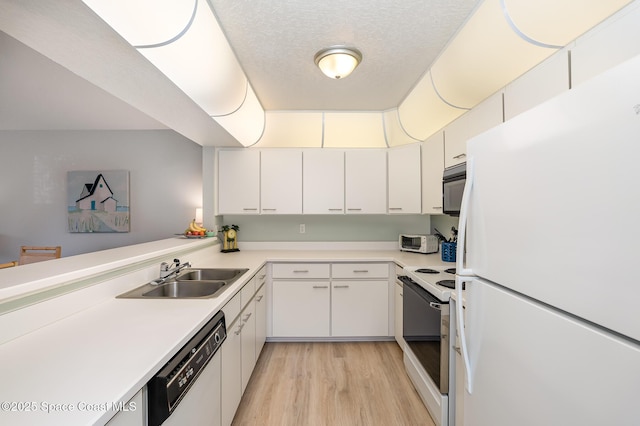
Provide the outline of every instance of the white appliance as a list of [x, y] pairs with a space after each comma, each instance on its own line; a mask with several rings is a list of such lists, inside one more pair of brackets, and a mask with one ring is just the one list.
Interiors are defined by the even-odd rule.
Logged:
[[[475, 138], [468, 142], [466, 185], [461, 209], [457, 257], [456, 298], [462, 300], [461, 282], [465, 282], [466, 315], [462, 315], [461, 303], [457, 303], [457, 323], [465, 323], [459, 330], [465, 367], [464, 426], [589, 425], [640, 425], [640, 365], [640, 284], [634, 272], [640, 258], [640, 78], [639, 56]], [[593, 233], [602, 233], [604, 244], [594, 243]]]
[[413, 252], [426, 254], [438, 252], [439, 244], [438, 238], [434, 235], [421, 235], [399, 234], [399, 250], [404, 251]]
[[454, 407], [449, 404], [451, 394], [450, 385], [454, 377], [450, 368], [450, 318], [451, 314], [449, 306], [452, 289], [455, 284], [455, 268], [433, 267], [419, 267], [405, 266], [403, 270], [404, 275], [397, 278], [403, 285], [403, 338], [405, 342], [403, 358], [406, 372], [437, 426], [446, 426], [451, 424], [449, 420]]

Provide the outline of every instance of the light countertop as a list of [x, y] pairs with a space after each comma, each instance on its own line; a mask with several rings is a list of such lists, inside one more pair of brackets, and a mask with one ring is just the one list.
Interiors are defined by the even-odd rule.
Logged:
[[[204, 264], [193, 265], [200, 267], [250, 268], [248, 272], [220, 296], [212, 299], [181, 299], [177, 300], [149, 299], [117, 299], [111, 296], [103, 302], [0, 345], [0, 375], [4, 384], [0, 389], [0, 402], [30, 403], [35, 412], [7, 411], [5, 405], [0, 412], [0, 424], [63, 424], [67, 425], [104, 424], [116, 413], [104, 410], [80, 409], [87, 406], [128, 401], [215, 313], [223, 307], [266, 262], [334, 261], [339, 262], [381, 261], [395, 262], [401, 266], [427, 266], [452, 265], [441, 261], [439, 254], [425, 255], [401, 252], [396, 250], [264, 250], [254, 251], [250, 250], [223, 254], [216, 250]], [[52, 407], [61, 409], [50, 413], [43, 411]], [[131, 284], [131, 289], [143, 284]]]

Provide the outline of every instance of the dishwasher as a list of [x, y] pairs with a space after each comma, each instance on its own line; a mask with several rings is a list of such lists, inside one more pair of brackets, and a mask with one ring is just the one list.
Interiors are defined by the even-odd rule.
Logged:
[[184, 347], [151, 378], [147, 385], [148, 426], [200, 424], [220, 424], [220, 392], [221, 366], [220, 353], [216, 354], [226, 338], [226, 329], [224, 313], [220, 310]]

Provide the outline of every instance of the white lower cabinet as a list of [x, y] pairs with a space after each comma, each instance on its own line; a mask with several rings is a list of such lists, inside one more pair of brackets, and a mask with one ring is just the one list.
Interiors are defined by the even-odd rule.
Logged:
[[256, 321], [255, 344], [256, 362], [262, 350], [266, 340], [267, 328], [266, 314], [267, 310], [266, 289], [266, 285], [262, 285], [256, 294], [255, 299], [255, 313]]
[[[281, 338], [375, 337], [390, 336], [389, 307], [389, 294], [391, 290], [389, 282], [389, 264], [381, 262], [363, 263], [273, 264], [272, 300], [273, 324], [272, 337]], [[309, 275], [310, 279], [292, 279], [304, 275]]]
[[330, 333], [330, 280], [316, 281], [277, 281], [273, 280], [273, 337], [328, 337]]
[[241, 331], [241, 352], [242, 366], [241, 370], [242, 380], [242, 392], [244, 393], [245, 390], [256, 362], [256, 354], [255, 350], [256, 346], [255, 338], [256, 334], [255, 332], [256, 328], [255, 305], [252, 301], [245, 308], [242, 312], [240, 319], [243, 325]]
[[235, 322], [227, 327], [227, 338], [224, 342], [221, 349], [222, 361], [222, 374], [221, 379], [222, 385], [221, 408], [222, 426], [230, 426], [241, 399], [242, 393], [242, 383], [241, 368], [242, 364], [241, 343], [241, 322], [238, 317]]
[[[227, 324], [227, 338], [221, 348], [221, 362], [222, 366], [221, 379], [221, 422], [223, 426], [231, 425], [242, 396], [248, 383], [266, 338], [266, 327], [265, 288], [264, 284], [266, 275], [264, 267], [223, 307]], [[257, 294], [254, 290], [259, 286]]]
[[143, 390], [138, 391], [134, 397], [124, 404], [125, 410], [120, 411], [106, 423], [109, 426], [142, 426], [147, 424], [146, 419], [146, 407], [143, 402]]
[[396, 283], [395, 286], [395, 320], [394, 325], [395, 333], [395, 339], [404, 352], [405, 342], [403, 336], [403, 289], [402, 284]]
[[388, 334], [389, 321], [388, 316], [388, 292], [389, 286], [387, 281], [363, 280], [359, 281], [337, 280], [332, 282], [331, 297], [331, 335], [344, 337], [351, 336], [363, 337], [384, 336]]

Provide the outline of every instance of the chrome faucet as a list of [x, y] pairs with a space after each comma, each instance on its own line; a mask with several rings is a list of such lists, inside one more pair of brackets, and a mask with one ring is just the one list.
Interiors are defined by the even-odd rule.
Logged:
[[152, 281], [151, 283], [155, 285], [163, 284], [167, 279], [178, 274], [182, 270], [186, 268], [191, 266], [190, 262], [185, 262], [181, 264], [179, 259], [174, 259], [172, 264], [168, 264], [167, 262], [162, 262], [160, 266], [160, 278]]

